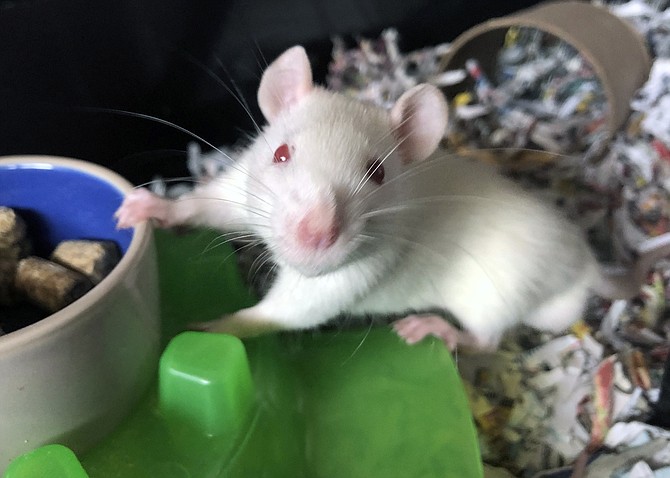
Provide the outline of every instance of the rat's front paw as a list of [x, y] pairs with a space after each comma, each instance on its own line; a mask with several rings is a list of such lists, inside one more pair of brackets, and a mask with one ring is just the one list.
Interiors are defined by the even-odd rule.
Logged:
[[133, 227], [144, 221], [151, 219], [156, 220], [160, 225], [164, 226], [167, 222], [169, 209], [169, 201], [156, 195], [145, 188], [141, 188], [135, 190], [128, 194], [119, 208], [114, 215], [117, 220], [117, 228], [122, 229]]

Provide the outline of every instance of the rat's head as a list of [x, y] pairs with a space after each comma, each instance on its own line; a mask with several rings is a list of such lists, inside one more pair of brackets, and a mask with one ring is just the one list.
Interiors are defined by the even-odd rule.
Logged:
[[406, 92], [389, 111], [314, 86], [309, 62], [302, 46], [288, 50], [270, 65], [263, 75], [258, 93], [259, 106], [269, 124], [252, 146], [252, 159], [250, 163], [249, 201], [260, 209], [269, 210], [270, 227], [259, 230], [279, 261], [309, 275], [319, 275], [338, 268], [369, 248], [373, 250], [377, 247], [365, 231], [370, 222], [381, 219], [371, 217], [369, 211], [398, 203], [403, 194], [401, 182], [393, 180], [408, 169], [410, 164], [427, 158], [437, 147], [446, 127], [447, 110], [443, 95], [433, 86], [419, 85]]

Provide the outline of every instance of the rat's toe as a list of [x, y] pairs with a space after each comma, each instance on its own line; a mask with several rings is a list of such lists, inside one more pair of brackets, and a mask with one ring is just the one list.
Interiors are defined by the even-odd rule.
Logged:
[[454, 350], [459, 342], [461, 332], [442, 317], [435, 315], [428, 315], [424, 316], [418, 315], [410, 315], [394, 323], [393, 327], [397, 334], [405, 340], [405, 342], [411, 345], [421, 341], [427, 336], [431, 335], [441, 339], [450, 350]]

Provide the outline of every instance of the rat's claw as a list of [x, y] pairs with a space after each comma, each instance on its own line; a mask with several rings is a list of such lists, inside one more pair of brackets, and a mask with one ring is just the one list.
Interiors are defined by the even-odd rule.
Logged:
[[134, 190], [128, 194], [119, 208], [114, 215], [117, 221], [117, 229], [131, 228], [144, 221], [151, 219], [157, 220], [160, 224], [164, 224], [167, 219], [169, 208], [169, 201], [158, 196], [146, 189], [142, 188]]

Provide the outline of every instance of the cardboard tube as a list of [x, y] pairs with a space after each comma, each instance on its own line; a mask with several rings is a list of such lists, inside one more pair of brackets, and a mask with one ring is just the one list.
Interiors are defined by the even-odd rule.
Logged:
[[[502, 47], [507, 30], [511, 27], [531, 27], [553, 35], [574, 47], [591, 64], [603, 87], [608, 105], [607, 132], [610, 137], [623, 125], [629, 115], [629, 104], [633, 94], [641, 87], [648, 78], [651, 65], [651, 58], [643, 38], [628, 23], [612, 14], [605, 8], [578, 1], [563, 1], [543, 4], [512, 15], [490, 20], [468, 30], [455, 39], [441, 66], [443, 71], [461, 68], [469, 57], [477, 59], [485, 72], [490, 76], [495, 71], [498, 53]], [[444, 90], [449, 99], [462, 90], [462, 84]]]

